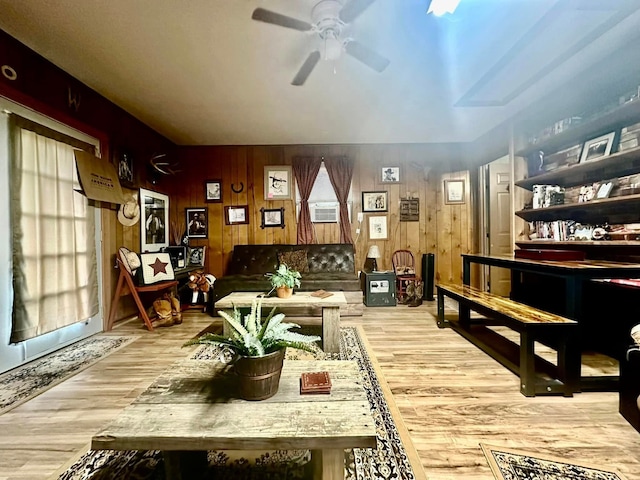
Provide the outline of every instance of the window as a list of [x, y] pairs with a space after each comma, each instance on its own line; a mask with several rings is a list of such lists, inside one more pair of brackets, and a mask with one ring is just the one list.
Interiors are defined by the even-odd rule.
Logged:
[[[339, 203], [332, 185], [326, 168], [323, 161], [309, 198], [309, 206], [313, 223], [338, 223]], [[299, 215], [300, 205], [300, 194], [296, 185], [296, 209], [297, 215]], [[350, 219], [352, 208], [352, 189], [350, 189], [347, 203]], [[332, 212], [336, 212], [334, 217]]]

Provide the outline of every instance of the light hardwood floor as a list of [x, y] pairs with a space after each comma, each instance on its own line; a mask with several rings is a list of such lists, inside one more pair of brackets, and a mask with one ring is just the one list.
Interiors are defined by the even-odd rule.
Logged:
[[[616, 467], [631, 480], [640, 478], [640, 435], [617, 412], [618, 393], [581, 393], [572, 398], [554, 397], [526, 398], [519, 393], [517, 377], [451, 330], [438, 330], [434, 319], [435, 303], [426, 302], [420, 307], [365, 308], [364, 317], [343, 317], [343, 324], [362, 326], [417, 450], [428, 478], [432, 480], [489, 480], [493, 478], [478, 444], [483, 443], [526, 450], [565, 458], [570, 461]], [[153, 379], [175, 360], [190, 353], [180, 345], [211, 323], [221, 320], [189, 311], [182, 325], [147, 332], [136, 319], [117, 326], [111, 334], [137, 334], [139, 339], [68, 380], [0, 417], [0, 480], [48, 478], [87, 445], [92, 435], [144, 390]]]

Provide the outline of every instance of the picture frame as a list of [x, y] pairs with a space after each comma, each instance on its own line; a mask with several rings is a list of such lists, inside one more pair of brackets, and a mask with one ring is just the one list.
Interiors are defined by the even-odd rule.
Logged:
[[283, 229], [285, 228], [284, 217], [284, 208], [270, 209], [261, 208], [261, 228], [272, 228], [279, 227]]
[[604, 199], [608, 198], [611, 193], [612, 190], [615, 185], [615, 181], [611, 180], [610, 181], [601, 183], [598, 188], [595, 198], [598, 199]]
[[465, 181], [462, 179], [457, 179], [455, 180], [444, 180], [444, 198], [445, 204], [464, 204], [466, 200], [465, 199], [466, 192], [465, 191]]
[[400, 207], [399, 220], [402, 222], [410, 222], [419, 221], [419, 200], [412, 198], [400, 198]]
[[382, 167], [381, 170], [380, 183], [400, 183], [400, 167], [396, 166], [391, 167]]
[[204, 182], [205, 200], [206, 203], [222, 203], [222, 180], [218, 179], [209, 179]]
[[134, 187], [134, 181], [133, 158], [131, 154], [128, 150], [117, 148], [115, 151], [115, 162], [114, 162], [118, 172], [118, 178], [121, 186], [132, 188]]
[[169, 198], [167, 195], [142, 188], [140, 189], [139, 195], [142, 215], [144, 215], [140, 222], [140, 238], [141, 245], [140, 252], [158, 252], [169, 246]]
[[582, 163], [603, 158], [610, 155], [615, 137], [615, 131], [592, 139], [584, 143], [579, 163]]
[[242, 205], [238, 206], [224, 206], [225, 216], [225, 221], [226, 225], [230, 225], [249, 224], [248, 205]]
[[369, 239], [374, 240], [385, 240], [388, 238], [387, 227], [387, 216], [369, 216]]
[[188, 266], [200, 266], [204, 267], [205, 263], [206, 247], [204, 246], [197, 247], [187, 247], [187, 260]]
[[388, 212], [388, 191], [362, 191], [362, 212]]
[[191, 238], [208, 238], [208, 211], [206, 207], [200, 207], [196, 208], [185, 208], [187, 237]]
[[288, 165], [270, 165], [264, 167], [264, 200], [287, 200], [292, 198], [293, 184], [292, 167]]

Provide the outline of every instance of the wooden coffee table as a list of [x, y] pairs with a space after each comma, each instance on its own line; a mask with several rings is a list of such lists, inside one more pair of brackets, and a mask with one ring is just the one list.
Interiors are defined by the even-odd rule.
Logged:
[[[289, 298], [283, 299], [276, 297], [263, 297], [262, 302], [263, 310], [278, 307], [292, 307], [297, 308], [302, 307], [317, 306], [322, 308], [322, 343], [324, 352], [339, 353], [340, 349], [339, 341], [340, 337], [339, 327], [340, 323], [340, 307], [348, 304], [343, 292], [338, 291], [326, 298], [311, 297], [310, 292], [297, 292]], [[234, 307], [241, 308], [251, 307], [253, 301], [257, 299], [260, 294], [259, 292], [233, 292], [216, 302], [216, 309], [228, 310], [230, 314]], [[229, 336], [230, 330], [227, 321], [223, 321], [223, 333]]]
[[[231, 368], [216, 361], [200, 360], [183, 360], [176, 363], [162, 375], [109, 425], [92, 438], [91, 448], [114, 450], [162, 450], [165, 460], [167, 479], [198, 478], [206, 464], [206, 450], [238, 449], [242, 450], [311, 449], [314, 479], [344, 479], [344, 448], [374, 448], [376, 444], [376, 429], [357, 364], [352, 361], [285, 361], [278, 393], [269, 399], [256, 402], [245, 401], [235, 398], [235, 377]], [[332, 380], [331, 394], [300, 395], [299, 390], [300, 373], [327, 370]]]

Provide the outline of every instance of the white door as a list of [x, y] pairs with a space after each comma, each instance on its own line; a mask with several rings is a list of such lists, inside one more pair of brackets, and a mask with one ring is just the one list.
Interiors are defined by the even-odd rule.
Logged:
[[[510, 182], [510, 168], [508, 155], [489, 164], [487, 177], [488, 185], [488, 246], [490, 255], [509, 255], [513, 254], [512, 248], [510, 198], [509, 186]], [[510, 270], [497, 267], [490, 267], [488, 282], [490, 292], [503, 296], [509, 296], [510, 290]]]

